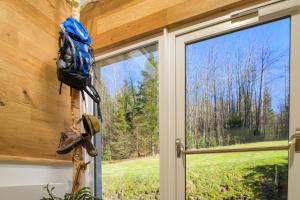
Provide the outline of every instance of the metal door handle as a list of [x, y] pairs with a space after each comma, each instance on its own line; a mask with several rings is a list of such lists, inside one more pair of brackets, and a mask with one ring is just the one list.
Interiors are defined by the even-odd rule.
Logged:
[[298, 153], [300, 152], [300, 128], [297, 128], [295, 134], [292, 136], [291, 137], [289, 143], [290, 146], [294, 145], [295, 152]]
[[268, 147], [255, 147], [235, 148], [223, 148], [218, 149], [216, 148], [204, 149], [186, 150], [185, 147], [180, 138], [176, 139], [176, 148], [177, 158], [180, 158], [182, 154], [183, 155], [202, 154], [209, 154], [224, 153], [245, 152], [266, 151], [272, 151], [289, 150], [289, 149], [293, 144], [294, 146], [295, 152], [298, 153], [300, 152], [300, 128], [297, 128], [295, 133], [292, 137], [291, 135], [288, 145], [280, 145]]
[[[216, 149], [218, 148], [212, 149], [214, 148], [208, 149], [203, 149], [189, 150], [185, 150], [184, 146], [181, 141], [181, 139], [177, 139], [176, 142], [177, 159], [178, 158], [180, 158], [182, 154], [183, 155], [203, 154], [208, 154], [227, 153], [231, 153], [248, 152], [267, 151], [272, 151], [289, 150], [291, 144], [285, 145], [281, 145], [266, 147], [255, 147], [235, 148], [230, 148]], [[298, 144], [300, 150], [300, 137], [298, 142], [295, 143]]]

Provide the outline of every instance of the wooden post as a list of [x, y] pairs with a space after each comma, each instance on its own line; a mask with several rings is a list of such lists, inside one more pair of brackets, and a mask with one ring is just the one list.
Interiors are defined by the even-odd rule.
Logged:
[[[74, 149], [73, 154], [72, 160], [73, 164], [73, 182], [72, 193], [75, 193], [79, 191], [82, 186], [82, 178], [84, 174], [84, 170], [79, 170], [84, 163], [83, 159], [82, 146], [80, 145]], [[71, 104], [72, 116], [72, 127], [75, 132], [79, 135], [80, 135], [80, 124], [78, 123], [77, 122], [80, 117], [80, 92], [76, 90], [72, 90]], [[80, 0], [72, 0], [72, 17], [73, 17], [79, 21], [80, 19]], [[74, 179], [79, 179], [77, 180]]]
[[80, 0], [72, 0], [72, 17], [78, 20], [79, 22], [80, 20]]

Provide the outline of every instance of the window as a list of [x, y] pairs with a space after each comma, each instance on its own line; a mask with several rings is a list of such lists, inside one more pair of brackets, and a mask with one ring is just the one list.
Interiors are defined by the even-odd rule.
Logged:
[[102, 109], [104, 119], [102, 125], [102, 191], [104, 199], [118, 199], [122, 200], [131, 199], [159, 199], [159, 138], [158, 115], [158, 44], [152, 44], [123, 53], [101, 60], [97, 63], [99, 76], [98, 91], [99, 89], [102, 99]]
[[299, 30], [298, 22], [299, 14], [289, 15], [280, 11], [283, 5], [292, 7], [287, 0], [278, 4], [252, 8], [247, 11], [229, 15], [228, 20], [223, 18], [212, 20], [212, 26], [207, 26], [208, 21], [204, 23], [204, 28], [200, 28], [202, 24], [192, 26], [190, 30], [186, 28], [175, 33], [176, 93], [176, 114], [177, 147], [183, 144], [183, 151], [179, 147], [176, 161], [177, 173], [177, 199], [297, 199], [297, 193], [294, 186], [297, 182], [295, 172], [297, 164], [294, 143], [293, 139], [297, 133], [297, 124], [295, 120], [298, 103], [299, 90], [297, 82], [296, 74], [299, 59], [296, 55], [299, 43], [297, 37]]
[[104, 119], [102, 126], [102, 139], [97, 141], [102, 143], [102, 176], [97, 176], [97, 171], [101, 169], [96, 161], [96, 180], [103, 182], [102, 195], [103, 199], [162, 199], [167, 200], [226, 199], [297, 200], [299, 196], [298, 186], [300, 182], [298, 174], [300, 164], [294, 138], [300, 135], [299, 119], [300, 107], [300, 58], [298, 54], [300, 47], [299, 33], [300, 29], [300, 15], [295, 10], [299, 8], [299, 2], [291, 0], [267, 2], [206, 21], [172, 31], [164, 30], [164, 37], [159, 38], [159, 44], [153, 42], [130, 46], [101, 56], [97, 64], [98, 81], [96, 85], [101, 94]]
[[[288, 18], [258, 26], [186, 45], [186, 149], [213, 148], [230, 148], [288, 145], [289, 125], [289, 83], [290, 19]], [[186, 157], [186, 198], [223, 199], [287, 199], [288, 171], [288, 154], [287, 150], [272, 152], [253, 152], [207, 155], [191, 155]]]

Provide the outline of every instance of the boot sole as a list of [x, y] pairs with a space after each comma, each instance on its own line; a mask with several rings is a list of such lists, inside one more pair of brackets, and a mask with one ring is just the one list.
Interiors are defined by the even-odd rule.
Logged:
[[66, 154], [70, 152], [76, 147], [82, 144], [82, 140], [81, 138], [75, 141], [75, 142], [70, 144], [63, 148], [58, 150], [57, 151], [58, 154]]

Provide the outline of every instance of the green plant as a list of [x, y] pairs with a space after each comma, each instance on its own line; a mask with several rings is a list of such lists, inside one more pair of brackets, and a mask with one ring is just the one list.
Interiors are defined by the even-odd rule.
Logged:
[[91, 188], [85, 187], [83, 188], [76, 193], [74, 194], [66, 193], [63, 198], [57, 197], [53, 195], [53, 191], [55, 188], [56, 187], [51, 187], [51, 189], [48, 183], [44, 188], [46, 189], [49, 196], [50, 197], [44, 197], [40, 200], [102, 200], [94, 196], [93, 195], [90, 189]]

